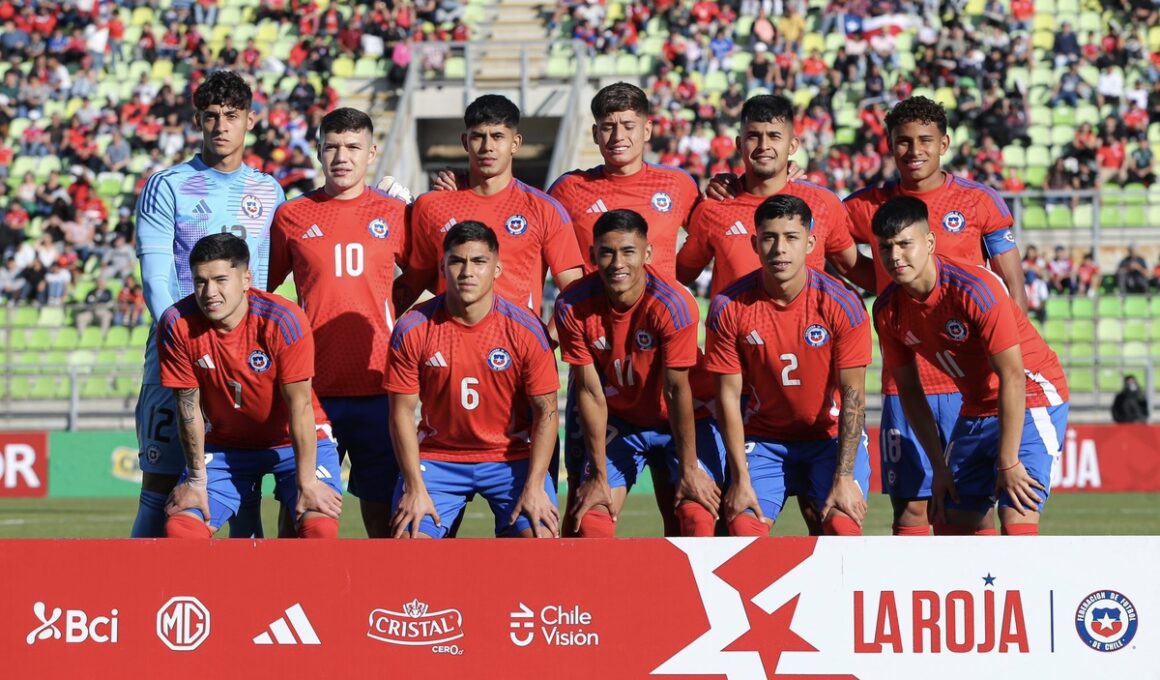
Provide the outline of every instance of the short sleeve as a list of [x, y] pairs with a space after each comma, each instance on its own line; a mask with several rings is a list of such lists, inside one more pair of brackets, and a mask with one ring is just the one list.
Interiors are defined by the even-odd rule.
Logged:
[[[986, 285], [995, 300], [985, 309], [976, 304], [973, 299], [969, 299], [964, 303], [968, 310], [968, 316], [974, 324], [978, 332], [977, 337], [981, 338], [988, 356], [994, 356], [1018, 344], [1020, 340], [1015, 314], [1019, 313], [1008, 295], [997, 282], [986, 281]], [[983, 276], [991, 277], [990, 273]]]
[[175, 307], [170, 307], [162, 315], [157, 327], [157, 341], [162, 386], [175, 389], [191, 389], [199, 386], [188, 352], [180, 314]]
[[281, 285], [292, 270], [292, 256], [289, 249], [290, 243], [286, 237], [289, 219], [287, 207], [288, 204], [282, 204], [275, 213], [270, 230], [269, 262], [267, 280], [267, 291], [273, 291]]
[[679, 296], [671, 304], [680, 306], [677, 310], [661, 314], [660, 333], [662, 346], [664, 353], [663, 361], [666, 368], [691, 368], [697, 364], [698, 356], [697, 331], [699, 320], [699, 313], [696, 305], [686, 293], [679, 291]]
[[314, 369], [315, 351], [313, 334], [306, 316], [298, 305], [288, 304], [283, 308], [292, 313], [294, 328], [290, 328], [288, 323], [283, 327], [287, 330], [283, 333], [278, 324], [270, 324], [271, 345], [276, 348], [275, 364], [279, 367], [278, 380], [280, 384], [289, 384], [314, 378]]
[[573, 366], [592, 365], [594, 361], [588, 348], [582, 321], [578, 318], [575, 307], [567, 300], [558, 300], [555, 313], [556, 327], [561, 349], [561, 359], [566, 363]]
[[[554, 353], [550, 344], [544, 344], [532, 334], [528, 333], [524, 337], [523, 343], [524, 349], [524, 359], [522, 369], [526, 395], [533, 396], [549, 394], [554, 394], [559, 391], [560, 383]], [[545, 328], [544, 337], [548, 337]]]
[[682, 205], [689, 206], [687, 213], [682, 217], [682, 225], [688, 229], [688, 225], [690, 225], [694, 214], [701, 201], [700, 190], [694, 178], [687, 173], [682, 172], [682, 177], [680, 181]]
[[876, 326], [883, 359], [883, 366], [887, 369], [906, 365], [914, 361], [914, 352], [901, 341], [888, 326], [888, 309], [884, 306], [874, 310], [874, 322]]
[[688, 236], [677, 257], [677, 266], [684, 270], [702, 270], [708, 265], [713, 256], [712, 248], [708, 241], [709, 226], [704, 203], [694, 209], [687, 225]]
[[390, 392], [401, 394], [419, 394], [419, 372], [420, 350], [418, 346], [419, 339], [412, 316], [416, 312], [410, 312], [399, 319], [392, 334], [386, 370], [384, 374], [384, 388]]
[[872, 360], [872, 354], [870, 326], [870, 319], [863, 313], [860, 321], [851, 324], [843, 313], [839, 322], [834, 324], [835, 332], [834, 362], [837, 368], [842, 369], [868, 366]]
[[844, 204], [832, 194], [828, 194], [825, 199], [828, 205], [828, 218], [829, 222], [825, 246], [825, 253], [829, 255], [843, 252], [854, 245], [854, 240], [852, 236], [853, 226], [849, 212]]
[[742, 370], [737, 344], [735, 306], [731, 299], [723, 295], [716, 295], [712, 301], [706, 325], [707, 330], [704, 366], [706, 370], [716, 373], [729, 374], [740, 374]]
[[874, 209], [867, 193], [860, 192], [850, 196], [844, 203], [849, 221], [849, 232], [853, 239], [859, 243], [871, 244], [873, 240], [871, 225]]
[[173, 256], [176, 222], [176, 197], [171, 186], [165, 179], [167, 173], [159, 173], [152, 176], [146, 184], [138, 201], [137, 214], [137, 255], [156, 254]]
[[561, 204], [545, 195], [541, 207], [545, 228], [543, 247], [543, 261], [554, 277], [565, 271], [582, 267], [583, 263], [571, 219]]
[[425, 195], [418, 198], [411, 210], [408, 230], [410, 234], [410, 245], [403, 269], [410, 271], [429, 272], [433, 277], [438, 269], [438, 263], [440, 255], [438, 245], [434, 243], [434, 235], [440, 225], [431, 225], [430, 201], [422, 200], [429, 195]]

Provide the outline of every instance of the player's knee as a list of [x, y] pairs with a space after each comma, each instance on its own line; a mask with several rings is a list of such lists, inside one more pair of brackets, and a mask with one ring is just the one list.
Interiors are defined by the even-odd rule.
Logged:
[[754, 536], [761, 537], [768, 536], [769, 532], [769, 526], [760, 520], [752, 513], [747, 512], [739, 515], [729, 522], [729, 532], [731, 536]]
[[212, 537], [213, 531], [201, 518], [182, 512], [169, 517], [165, 527], [167, 538], [196, 539], [207, 539]]
[[862, 529], [853, 519], [843, 514], [833, 512], [823, 521], [823, 529], [826, 536], [862, 536]]
[[312, 517], [303, 519], [299, 522], [298, 535], [301, 538], [338, 538], [339, 524], [337, 520], [329, 517]]
[[1013, 536], [1032, 536], [1039, 535], [1039, 525], [1030, 523], [1007, 523], [1002, 525], [1002, 534]]
[[594, 509], [585, 513], [581, 520], [579, 535], [582, 538], [615, 538], [615, 524], [611, 516], [608, 512], [601, 509]]
[[713, 536], [715, 523], [713, 516], [704, 506], [694, 502], [686, 502], [678, 505], [675, 512], [680, 524], [680, 531], [682, 536], [691, 537], [708, 537]]

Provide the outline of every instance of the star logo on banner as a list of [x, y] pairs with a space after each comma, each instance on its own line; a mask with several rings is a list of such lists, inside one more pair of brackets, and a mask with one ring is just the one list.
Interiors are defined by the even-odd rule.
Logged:
[[996, 578], [989, 573], [986, 576], [982, 577], [986, 586], [994, 586], [994, 581], [995, 583]]

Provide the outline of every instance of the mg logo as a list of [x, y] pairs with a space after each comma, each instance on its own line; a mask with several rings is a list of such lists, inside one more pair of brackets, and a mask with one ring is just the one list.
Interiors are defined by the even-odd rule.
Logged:
[[175, 651], [191, 651], [197, 649], [209, 636], [211, 619], [209, 610], [195, 597], [187, 596], [178, 596], [170, 599], [157, 613], [156, 626], [157, 635], [166, 646]]

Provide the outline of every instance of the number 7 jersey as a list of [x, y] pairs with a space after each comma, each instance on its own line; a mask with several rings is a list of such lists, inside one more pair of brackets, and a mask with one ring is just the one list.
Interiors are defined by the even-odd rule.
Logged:
[[393, 394], [417, 394], [423, 406], [418, 431], [420, 455], [428, 459], [463, 463], [525, 460], [530, 454], [531, 396], [551, 394], [553, 401], [560, 386], [553, 349], [543, 323], [526, 309], [496, 295], [491, 311], [479, 322], [469, 327], [449, 315], [442, 294], [410, 310], [399, 319], [392, 336], [384, 387]]

